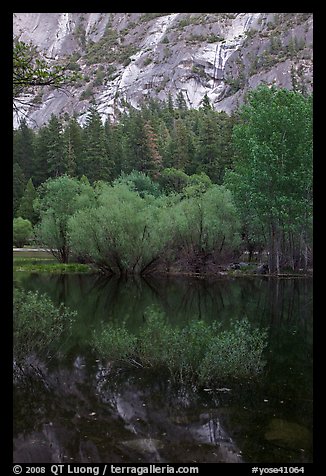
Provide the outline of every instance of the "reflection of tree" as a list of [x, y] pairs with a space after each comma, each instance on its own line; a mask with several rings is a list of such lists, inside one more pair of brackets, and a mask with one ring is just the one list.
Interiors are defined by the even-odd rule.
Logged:
[[[311, 315], [311, 297], [312, 287], [311, 280], [303, 279], [286, 279], [259, 277], [255, 278], [213, 279], [208, 280], [180, 277], [167, 279], [156, 277], [137, 278], [131, 277], [107, 277], [95, 275], [47, 275], [36, 272], [21, 280], [21, 287], [33, 290], [39, 289], [41, 293], [45, 291], [56, 304], [63, 303], [79, 313], [78, 326], [94, 326], [102, 320], [126, 321], [128, 326], [134, 330], [143, 323], [143, 316], [147, 308], [154, 305], [163, 311], [170, 322], [182, 325], [194, 319], [202, 319], [210, 322], [217, 320], [228, 326], [229, 319], [238, 319], [246, 316], [254, 324], [277, 328], [284, 322], [288, 325], [305, 326]], [[85, 335], [89, 332], [85, 330]]]
[[[269, 347], [266, 353], [267, 365], [261, 381], [237, 386], [233, 384], [230, 392], [192, 394], [190, 389], [177, 389], [160, 375], [144, 375], [134, 368], [130, 374], [120, 373], [120, 386], [110, 378], [105, 386], [99, 385], [99, 369], [87, 364], [80, 373], [76, 365], [67, 370], [54, 369], [46, 383], [33, 381], [14, 390], [16, 414], [15, 419], [15, 436], [25, 432], [27, 442], [44, 437], [44, 421], [60, 422], [53, 431], [63, 453], [79, 459], [80, 435], [86, 435], [95, 443], [100, 441], [104, 444], [97, 446], [100, 456], [105, 459], [109, 453], [107, 446], [107, 428], [114, 428], [111, 443], [111, 456], [122, 441], [135, 437], [125, 428], [125, 422], [116, 418], [117, 393], [122, 393], [123, 398], [145, 410], [146, 420], [134, 424], [141, 438], [166, 433], [173, 443], [167, 448], [177, 457], [177, 444], [185, 436], [189, 437], [189, 428], [204, 428], [210, 443], [217, 443], [230, 436], [235, 440], [245, 456], [257, 460], [266, 456], [266, 452], [278, 461], [288, 458], [310, 458], [309, 447], [304, 455], [297, 450], [266, 449], [265, 430], [274, 414], [279, 418], [294, 422], [307, 428], [312, 427], [312, 281], [307, 279], [280, 279], [260, 278], [225, 280], [218, 279], [204, 280], [180, 278], [161, 279], [157, 278], [133, 279], [99, 277], [95, 275], [48, 275], [34, 273], [25, 279], [21, 278], [21, 286], [48, 294], [56, 303], [63, 302], [80, 313], [75, 328], [75, 340], [83, 350], [87, 347], [91, 330], [102, 320], [127, 320], [127, 326], [136, 331], [141, 324], [144, 310], [154, 303], [164, 310], [170, 322], [182, 324], [200, 316], [207, 321], [218, 320], [228, 325], [230, 318], [241, 318], [246, 314], [252, 323], [269, 327]], [[199, 423], [199, 414], [207, 411], [207, 418]], [[72, 422], [76, 431], [66, 436]], [[98, 420], [91, 420], [90, 411], [96, 412]], [[212, 457], [211, 446], [205, 456]], [[127, 387], [128, 393], [123, 393], [123, 384]]]

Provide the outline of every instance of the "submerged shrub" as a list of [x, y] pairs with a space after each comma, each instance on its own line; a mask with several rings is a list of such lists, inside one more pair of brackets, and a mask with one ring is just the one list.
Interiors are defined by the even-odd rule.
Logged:
[[158, 367], [165, 366], [169, 359], [168, 355], [171, 351], [173, 347], [172, 343], [175, 337], [176, 330], [171, 328], [165, 321], [164, 314], [150, 307], [144, 315], [145, 320], [145, 324], [141, 330], [138, 339], [138, 344], [137, 349], [139, 358], [146, 367]]
[[135, 350], [136, 338], [127, 331], [124, 324], [121, 328], [114, 325], [102, 327], [99, 333], [94, 334], [92, 341], [93, 347], [99, 355], [100, 357], [115, 361], [122, 361], [126, 360], [134, 354]]
[[199, 370], [199, 380], [206, 383], [211, 380], [231, 377], [244, 378], [250, 377], [261, 372], [264, 366], [264, 362], [262, 359], [262, 354], [266, 344], [267, 335], [265, 331], [252, 328], [248, 320], [244, 319], [233, 323], [232, 328], [228, 331], [223, 331], [213, 338], [205, 356], [201, 363]]
[[59, 307], [56, 307], [47, 295], [43, 295], [36, 292], [14, 289], [13, 314], [13, 326], [14, 330], [13, 341], [13, 351], [15, 360], [18, 361], [27, 357], [30, 353], [45, 354], [49, 353], [52, 347], [69, 328], [72, 322], [76, 316], [76, 312], [68, 310], [62, 303]]
[[234, 322], [229, 331], [222, 331], [217, 323], [209, 324], [202, 321], [193, 321], [183, 328], [173, 327], [167, 323], [164, 315], [151, 308], [145, 315], [145, 322], [137, 337], [129, 333], [124, 326], [120, 328], [107, 326], [99, 333], [94, 334], [94, 346], [98, 353], [104, 358], [128, 361], [143, 367], [168, 371], [171, 379], [175, 382], [185, 384], [203, 385], [228, 378], [245, 378], [252, 377], [260, 373], [265, 365], [262, 357], [267, 341], [267, 332], [252, 327], [247, 319]]

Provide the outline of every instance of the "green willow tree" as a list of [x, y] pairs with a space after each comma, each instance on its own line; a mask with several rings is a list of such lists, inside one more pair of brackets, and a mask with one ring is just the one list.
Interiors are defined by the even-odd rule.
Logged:
[[102, 182], [96, 185], [96, 191], [98, 199], [96, 206], [81, 210], [69, 219], [69, 235], [71, 239], [71, 245], [77, 254], [95, 263], [98, 268], [104, 273], [124, 275], [131, 274], [144, 274], [153, 268], [167, 244], [171, 239], [171, 233], [168, 207], [164, 206], [164, 198], [161, 200], [149, 194], [144, 194], [143, 199], [139, 193], [132, 189], [128, 183], [115, 183], [113, 187]]
[[40, 244], [48, 248], [51, 252], [60, 262], [67, 263], [71, 254], [71, 249], [68, 231], [68, 219], [77, 211], [92, 205], [94, 198], [94, 192], [87, 180], [83, 179], [80, 180], [64, 175], [57, 178], [49, 179], [39, 187], [39, 192], [40, 196], [34, 202], [35, 209], [40, 213], [40, 222], [36, 228], [36, 236]]
[[240, 113], [240, 123], [234, 127], [233, 139], [237, 155], [233, 172], [228, 173], [227, 184], [233, 192], [238, 206], [246, 220], [247, 230], [251, 231], [261, 224], [261, 234], [265, 234], [269, 256], [269, 273], [280, 273], [281, 268], [290, 267], [294, 270], [301, 268], [306, 269], [309, 263], [312, 228], [312, 97], [305, 97], [300, 93], [272, 87], [262, 86], [251, 92]]

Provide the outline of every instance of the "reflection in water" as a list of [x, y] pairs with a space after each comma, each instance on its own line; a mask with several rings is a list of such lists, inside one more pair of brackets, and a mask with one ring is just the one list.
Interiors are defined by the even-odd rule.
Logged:
[[[312, 421], [312, 281], [304, 279], [286, 279], [246, 278], [205, 280], [195, 279], [161, 279], [141, 280], [105, 279], [90, 275], [54, 275], [17, 273], [16, 279], [20, 286], [45, 292], [57, 303], [61, 302], [78, 311], [79, 318], [74, 327], [73, 338], [66, 347], [67, 355], [56, 362], [41, 363], [42, 375], [33, 373], [17, 380], [14, 390], [15, 417], [14, 439], [14, 462], [167, 462], [273, 462], [288, 463], [312, 461], [311, 435]], [[218, 320], [227, 326], [231, 319], [247, 316], [252, 323], [269, 327], [269, 344], [266, 354], [267, 365], [262, 380], [241, 385], [231, 382], [227, 389], [204, 389], [195, 395], [189, 390], [173, 388], [171, 383], [159, 375], [148, 374], [141, 369], [122, 371], [113, 377], [111, 368], [103, 368], [88, 346], [90, 332], [104, 321], [125, 321], [129, 329], [135, 331], [142, 325], [146, 308], [153, 305], [162, 309], [172, 324], [183, 325], [193, 319]]]
[[101, 367], [99, 363], [90, 365], [81, 364], [80, 357], [70, 367], [48, 370], [43, 373], [49, 391], [45, 393], [40, 380], [35, 380], [33, 376], [16, 385], [15, 390], [15, 402], [21, 413], [28, 411], [29, 419], [20, 419], [16, 416], [14, 434], [14, 462], [106, 462], [185, 462], [196, 461], [223, 462], [242, 462], [240, 451], [232, 439], [222, 427], [214, 410], [207, 408], [207, 404], [195, 401], [187, 394], [177, 394], [170, 384], [150, 375], [133, 371], [113, 379], [109, 371]]
[[21, 272], [16, 274], [17, 281], [23, 288], [45, 292], [57, 303], [63, 303], [78, 311], [80, 317], [79, 322], [95, 325], [101, 321], [113, 320], [126, 322], [130, 329], [135, 330], [142, 324], [144, 312], [150, 305], [155, 305], [164, 311], [171, 323], [183, 325], [193, 319], [218, 320], [226, 323], [233, 319], [237, 319], [246, 315], [251, 321], [259, 324], [276, 326], [283, 322], [298, 324], [298, 319], [302, 321], [300, 325], [304, 325], [311, 316], [312, 284], [311, 279], [295, 279], [251, 278], [217, 279], [207, 280], [192, 278], [145, 279], [110, 277], [80, 274], [64, 275], [28, 273]]

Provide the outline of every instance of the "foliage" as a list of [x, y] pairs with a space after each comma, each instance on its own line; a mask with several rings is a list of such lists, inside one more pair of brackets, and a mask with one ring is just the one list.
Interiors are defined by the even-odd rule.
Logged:
[[[211, 188], [211, 184], [225, 185], [232, 193], [241, 221], [242, 247], [251, 253], [265, 248], [269, 251], [271, 272], [288, 267], [294, 271], [308, 266], [312, 262], [311, 165], [311, 99], [299, 93], [260, 87], [249, 94], [246, 105], [233, 116], [214, 111], [205, 96], [199, 110], [189, 109], [182, 90], [173, 101], [171, 94], [165, 102], [148, 97], [138, 111], [124, 100], [117, 97], [117, 121], [113, 122], [108, 118], [104, 125], [95, 106], [88, 111], [84, 127], [80, 126], [75, 117], [55, 118], [37, 131], [30, 129], [25, 122], [14, 134], [14, 210], [16, 215], [26, 183], [31, 177], [36, 187], [48, 178], [66, 174], [72, 177], [86, 176], [94, 186], [98, 180], [116, 185], [126, 183], [129, 189], [137, 191], [144, 200], [146, 194], [159, 198], [156, 208], [161, 210], [160, 191], [166, 194], [181, 194], [165, 212], [177, 226], [171, 233], [171, 241], [163, 244], [159, 255], [166, 253], [166, 246], [175, 255], [182, 249], [191, 249], [207, 239], [192, 240], [200, 228], [205, 202], [197, 203], [201, 196]], [[190, 230], [180, 223], [186, 221], [182, 207], [191, 209], [187, 213], [194, 221]], [[177, 202], [184, 202], [179, 206], [180, 218], [176, 217]], [[217, 252], [222, 244], [216, 239]], [[184, 239], [180, 240], [180, 230]]]
[[239, 222], [236, 209], [233, 202], [231, 193], [222, 186], [212, 185], [205, 193], [199, 194], [194, 194], [187, 199], [181, 201], [176, 206], [173, 213], [176, 239], [182, 247], [198, 250], [202, 252], [211, 252], [216, 249], [220, 254], [226, 249], [231, 249], [236, 246], [238, 239]]
[[187, 186], [184, 188], [183, 193], [185, 197], [198, 196], [205, 192], [212, 186], [212, 182], [210, 178], [203, 172], [200, 173], [191, 175], [189, 177]]
[[14, 218], [13, 223], [13, 242], [15, 246], [19, 247], [23, 247], [29, 240], [32, 237], [33, 233], [33, 229], [32, 224], [28, 219], [24, 219], [21, 217], [17, 217], [19, 218]]
[[40, 243], [51, 250], [52, 254], [60, 261], [64, 263], [68, 262], [71, 250], [68, 233], [68, 218], [81, 208], [91, 206], [94, 195], [94, 191], [88, 183], [64, 175], [55, 179], [49, 179], [39, 188], [40, 198], [37, 199], [35, 206], [39, 212], [41, 217], [40, 222], [36, 228], [36, 234]]
[[55, 307], [52, 302], [46, 295], [42, 295], [37, 292], [26, 291], [14, 289], [13, 316], [13, 326], [14, 330], [13, 337], [13, 351], [16, 362], [24, 360], [29, 354], [34, 353], [43, 355], [47, 354], [53, 350], [58, 350], [60, 343], [60, 339], [63, 334], [67, 335], [67, 332], [76, 316], [75, 312], [69, 310], [62, 305]]
[[34, 225], [37, 221], [38, 216], [35, 210], [34, 211], [33, 203], [37, 196], [37, 194], [31, 178], [27, 183], [25, 191], [21, 199], [20, 205], [17, 212], [17, 215], [23, 218], [27, 219]]
[[24, 174], [20, 165], [16, 162], [14, 162], [13, 167], [13, 212], [14, 216], [17, 216], [17, 212], [21, 202], [22, 197], [24, 193], [26, 182], [26, 180]]
[[134, 170], [128, 174], [122, 173], [113, 183], [113, 185], [120, 184], [126, 184], [130, 189], [135, 191], [139, 193], [139, 194], [143, 199], [146, 194], [156, 197], [160, 195], [160, 190], [159, 185], [152, 180], [149, 176], [144, 173], [139, 171]]
[[32, 44], [27, 44], [21, 41], [14, 40], [13, 47], [13, 97], [16, 98], [20, 95], [34, 89], [36, 87], [50, 86], [59, 87], [63, 85], [76, 80], [80, 76], [74, 71], [68, 74], [67, 69], [64, 65], [52, 64], [45, 59], [43, 59]]
[[166, 102], [150, 99], [142, 105], [141, 110], [135, 110], [129, 103], [124, 103], [125, 112], [116, 112], [120, 120], [112, 124], [108, 119], [103, 127], [100, 115], [93, 106], [88, 110], [84, 127], [80, 126], [74, 117], [52, 119], [37, 131], [30, 129], [24, 121], [14, 135], [14, 161], [19, 164], [27, 180], [31, 177], [35, 186], [39, 185], [48, 178], [64, 174], [75, 176], [86, 175], [91, 182], [98, 180], [114, 181], [123, 172], [127, 174], [135, 170], [147, 174], [155, 181], [159, 181], [164, 170], [175, 168], [189, 175], [202, 172], [207, 174], [213, 182], [222, 183], [225, 170], [232, 162], [232, 152], [230, 141], [233, 120], [224, 113], [218, 113], [207, 107], [197, 110], [188, 110], [182, 91], [177, 96], [177, 108], [175, 110], [171, 95]]
[[232, 191], [249, 233], [256, 229], [259, 224], [266, 238], [269, 255], [269, 268], [271, 273], [278, 272], [288, 264], [294, 269], [308, 267], [308, 250], [311, 243], [312, 181], [312, 98], [303, 96], [296, 92], [262, 86], [249, 94], [248, 101], [240, 113], [241, 122], [234, 128], [233, 140], [237, 151], [237, 158], [233, 172], [228, 173], [227, 184]]
[[69, 221], [69, 232], [73, 249], [78, 253], [89, 257], [104, 271], [114, 273], [144, 272], [150, 265], [154, 263], [170, 239], [166, 208], [161, 200], [156, 201], [153, 196], [146, 194], [142, 197], [125, 183], [116, 183], [113, 187], [102, 183], [97, 188], [97, 206], [92, 208], [79, 211]]
[[96, 335], [93, 335], [92, 343], [96, 352], [100, 357], [114, 361], [127, 361], [135, 354], [136, 338], [127, 331], [124, 324], [119, 326], [112, 324], [109, 326], [104, 324], [99, 331], [96, 331]]
[[172, 167], [170, 168], [165, 168], [162, 172], [159, 178], [159, 182], [161, 187], [164, 191], [168, 193], [173, 192], [180, 193], [187, 186], [189, 181], [189, 177], [186, 173], [181, 170]]
[[145, 314], [144, 323], [137, 336], [129, 333], [123, 324], [120, 328], [116, 325], [108, 324], [93, 334], [92, 344], [96, 352], [103, 358], [126, 363], [162, 371], [167, 370], [171, 379], [181, 384], [191, 384], [197, 386], [217, 383], [222, 380], [235, 378], [240, 379], [256, 377], [264, 368], [263, 354], [267, 341], [267, 335], [265, 331], [252, 328], [247, 319], [233, 322], [229, 330], [223, 332], [217, 323], [208, 324], [203, 321], [192, 321], [183, 328], [174, 327], [167, 323], [164, 315], [153, 308], [149, 308]]
[[[71, 247], [76, 253], [93, 261], [104, 271], [117, 274], [147, 272], [161, 259], [175, 255], [182, 249], [192, 252], [198, 250], [206, 253], [216, 251], [221, 255], [227, 250], [232, 250], [237, 244], [238, 219], [230, 192], [222, 187], [212, 185], [207, 177], [197, 176], [192, 178], [194, 184], [185, 189], [185, 195], [154, 196], [146, 191], [137, 192], [130, 184], [130, 175], [127, 180], [116, 181], [112, 187], [102, 183], [96, 187], [97, 200], [95, 206], [79, 211], [69, 219], [69, 232]], [[146, 185], [151, 185], [146, 179]], [[143, 180], [143, 176], [137, 176]]]
[[234, 322], [230, 330], [221, 332], [216, 339], [212, 340], [208, 348], [204, 359], [202, 360], [200, 368], [200, 381], [208, 383], [218, 378], [227, 378], [235, 374], [239, 378], [249, 378], [253, 375], [260, 373], [264, 365], [262, 358], [263, 351], [266, 346], [266, 340], [267, 336], [266, 332], [258, 329], [252, 329], [248, 320], [243, 318], [243, 320]]

